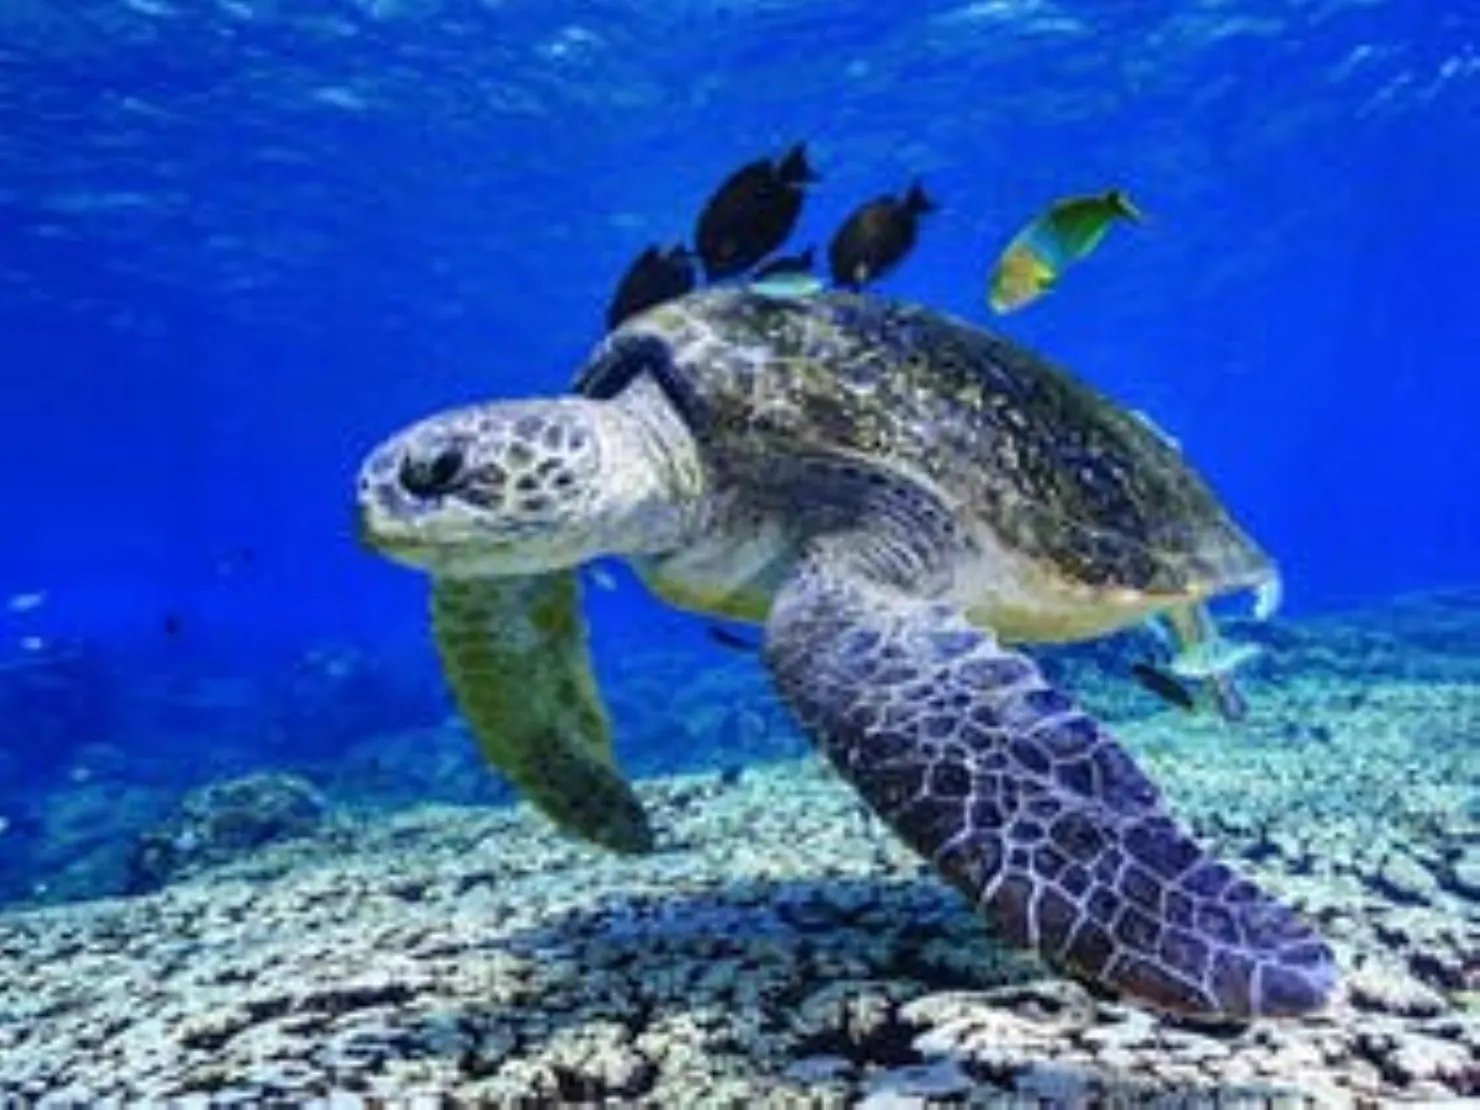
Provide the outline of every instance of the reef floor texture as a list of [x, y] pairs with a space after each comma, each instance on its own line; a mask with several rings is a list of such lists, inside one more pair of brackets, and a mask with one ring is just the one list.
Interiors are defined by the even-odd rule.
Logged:
[[847, 788], [816, 759], [641, 784], [662, 830], [661, 850], [643, 859], [614, 858], [563, 839], [529, 809], [422, 809], [375, 821], [347, 818], [146, 896], [21, 911], [0, 916], [0, 1101], [62, 1105], [112, 1100], [189, 1105], [418, 1105], [867, 1106], [985, 1105], [1354, 1106], [1474, 1104], [1480, 1092], [1480, 850], [1474, 794], [1480, 687], [1471, 682], [1350, 679], [1328, 673], [1260, 690], [1261, 711], [1236, 730], [1207, 717], [1166, 712], [1118, 727], [1182, 818], [1318, 921], [1339, 951], [1347, 986], [1325, 1015], [1219, 1031], [1182, 1026], [1091, 995], [995, 943], [975, 913], [862, 811]]

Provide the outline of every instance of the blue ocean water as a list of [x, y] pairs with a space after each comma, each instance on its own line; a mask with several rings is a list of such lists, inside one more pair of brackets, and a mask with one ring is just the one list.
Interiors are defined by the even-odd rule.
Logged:
[[[78, 772], [78, 750], [106, 751], [111, 766], [153, 761], [173, 786], [276, 760], [328, 760], [372, 733], [438, 722], [447, 708], [426, 638], [424, 582], [362, 551], [352, 539], [352, 476], [365, 450], [413, 418], [467, 400], [562, 391], [597, 340], [613, 284], [641, 246], [687, 239], [703, 199], [735, 165], [805, 140], [820, 175], [793, 243], [822, 243], [856, 203], [920, 178], [939, 202], [912, 257], [877, 288], [994, 326], [1050, 356], [1166, 427], [1283, 566], [1288, 615], [1310, 615], [1480, 579], [1476, 351], [1480, 312], [1470, 261], [1480, 251], [1477, 17], [1458, 6], [1362, 2], [862, 2], [289, 0], [76, 0], [67, 4], [9, 3], [0, 12], [0, 404], [8, 458], [0, 587], [19, 603], [0, 614], [0, 789], [13, 827]], [[988, 317], [983, 290], [996, 251], [1049, 199], [1117, 184], [1152, 218], [1120, 230], [1050, 297], [1005, 321]], [[661, 608], [616, 567], [617, 589], [590, 591], [600, 662], [608, 670], [647, 651], [692, 650], [697, 668], [733, 662], [695, 620]]]
[[[1017, 1094], [1065, 1107], [1143, 1084], [1218, 1101], [1258, 1078], [1308, 1106], [1480, 1097], [1480, 376], [1480, 215], [1480, 9], [1419, 0], [0, 0], [0, 432], [8, 461], [0, 504], [0, 1102], [60, 1104], [221, 1094], [221, 1104], [298, 1104], [334, 1089], [531, 1106], [622, 1097], [634, 1105], [762, 1105], [801, 1092], [840, 1107], [871, 1093]], [[866, 814], [799, 736], [751, 649], [718, 643], [703, 620], [662, 606], [614, 559], [584, 573], [596, 664], [622, 759], [660, 827], [658, 852], [616, 859], [526, 820], [459, 723], [428, 635], [426, 580], [363, 549], [355, 538], [354, 479], [365, 452], [417, 418], [473, 400], [563, 393], [600, 338], [614, 285], [639, 249], [689, 240], [702, 203], [732, 169], [801, 142], [818, 174], [790, 246], [824, 245], [859, 202], [921, 182], [935, 201], [913, 253], [873, 291], [950, 312], [1036, 349], [1163, 427], [1282, 568], [1285, 605], [1274, 623], [1229, 622], [1260, 654], [1247, 666], [1248, 720], [1170, 706], [1131, 680], [1153, 637], [1041, 651], [1043, 669], [1110, 723], [1198, 838], [1328, 937], [1349, 991], [1330, 1016], [1210, 1034], [1151, 1018], [1020, 962], [999, 934], [1054, 928], [1050, 896], [950, 892]], [[1088, 839], [1111, 834], [1118, 940], [1137, 952], [1137, 921], [1227, 997], [1306, 1010], [1269, 953], [1323, 984], [1325, 949], [1238, 884], [1138, 810], [1142, 787], [1099, 733], [1033, 688], [1057, 737], [1101, 744], [1074, 769], [1092, 785]], [[1039, 303], [997, 318], [984, 295], [997, 252], [1052, 199], [1123, 188], [1149, 218], [1122, 226]], [[993, 829], [987, 786], [1016, 797], [985, 760], [971, 766], [971, 820]], [[966, 878], [1003, 865], [1006, 835], [976, 834]], [[919, 782], [949, 784], [950, 753]], [[1174, 918], [1197, 885], [1197, 925]], [[1055, 858], [1040, 828], [1032, 867]]]

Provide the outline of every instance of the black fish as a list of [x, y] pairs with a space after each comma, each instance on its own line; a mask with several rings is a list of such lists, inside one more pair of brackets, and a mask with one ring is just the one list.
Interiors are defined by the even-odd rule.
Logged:
[[769, 278], [799, 274], [811, 274], [814, 268], [815, 247], [808, 247], [805, 251], [795, 255], [778, 257], [764, 263], [754, 273], [753, 280], [759, 282]]
[[1146, 689], [1170, 704], [1189, 711], [1195, 709], [1195, 700], [1189, 689], [1173, 675], [1146, 661], [1136, 661], [1130, 668], [1133, 677]]
[[663, 302], [682, 296], [695, 288], [696, 277], [691, 253], [680, 243], [663, 252], [655, 245], [651, 245], [638, 256], [621, 279], [607, 312], [607, 330], [614, 329], [629, 317]]
[[768, 157], [747, 164], [730, 175], [709, 199], [699, 217], [694, 240], [707, 280], [714, 281], [745, 272], [783, 244], [796, 224], [804, 199], [803, 185], [819, 180], [807, 163], [804, 144], [796, 144], [778, 164]]
[[858, 289], [888, 272], [901, 262], [915, 245], [918, 217], [937, 210], [937, 206], [927, 195], [917, 180], [902, 200], [891, 195], [881, 196], [857, 208], [838, 230], [829, 247], [829, 260], [833, 281], [840, 287]]
[[719, 625], [710, 624], [706, 626], [709, 635], [717, 644], [731, 649], [755, 653], [760, 650], [760, 645], [746, 637]]

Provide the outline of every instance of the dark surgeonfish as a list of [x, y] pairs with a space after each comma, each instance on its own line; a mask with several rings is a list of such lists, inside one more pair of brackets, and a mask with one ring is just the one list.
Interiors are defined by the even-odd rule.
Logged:
[[708, 281], [716, 281], [745, 272], [783, 245], [798, 221], [804, 200], [804, 185], [819, 180], [806, 161], [805, 144], [797, 143], [778, 163], [769, 158], [756, 160], [734, 171], [709, 198], [697, 222], [695, 246]]
[[905, 258], [915, 246], [919, 216], [937, 210], [937, 205], [927, 196], [921, 184], [916, 180], [902, 199], [892, 195], [880, 196], [857, 208], [847, 219], [831, 241], [829, 259], [833, 280], [839, 287], [859, 289], [889, 272]]
[[607, 329], [611, 330], [633, 315], [666, 301], [682, 296], [695, 288], [696, 277], [692, 253], [680, 243], [663, 252], [655, 245], [650, 245], [632, 263], [619, 283], [607, 312]]

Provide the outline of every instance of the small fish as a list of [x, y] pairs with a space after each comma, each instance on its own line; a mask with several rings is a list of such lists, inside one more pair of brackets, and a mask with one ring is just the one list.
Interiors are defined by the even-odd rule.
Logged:
[[758, 652], [761, 645], [744, 636], [733, 631], [723, 626], [711, 624], [706, 626], [710, 638], [720, 645], [735, 650], [750, 652]]
[[162, 630], [167, 637], [174, 638], [178, 637], [184, 630], [184, 620], [179, 614], [171, 612], [164, 615], [162, 622]]
[[46, 647], [46, 642], [40, 637], [32, 635], [22, 638], [20, 642], [21, 648], [25, 651], [33, 654], [42, 652]]
[[1264, 649], [1259, 644], [1231, 641], [1217, 636], [1183, 649], [1169, 664], [1169, 672], [1183, 679], [1206, 680], [1229, 675], [1242, 666], [1262, 654]]
[[1146, 689], [1170, 704], [1189, 711], [1195, 709], [1195, 700], [1191, 692], [1177, 677], [1145, 660], [1133, 663], [1130, 668], [1132, 676]]
[[751, 162], [733, 172], [710, 197], [699, 216], [695, 233], [695, 246], [707, 280], [712, 282], [746, 272], [782, 245], [791, 233], [799, 217], [805, 197], [804, 186], [819, 180], [807, 161], [804, 143], [797, 143], [778, 163], [768, 157]]
[[692, 254], [680, 243], [663, 252], [655, 245], [650, 245], [632, 263], [620, 281], [607, 312], [606, 321], [608, 330], [614, 329], [627, 319], [647, 309], [690, 292], [697, 282]]
[[789, 274], [771, 277], [751, 284], [751, 289], [757, 293], [774, 300], [794, 300], [814, 296], [826, 289], [824, 281], [814, 275], [796, 274]]
[[1249, 706], [1233, 673], [1239, 666], [1262, 650], [1255, 645], [1238, 643], [1224, 639], [1219, 633], [1214, 619], [1207, 606], [1199, 604], [1169, 609], [1163, 615], [1170, 628], [1169, 645], [1174, 653], [1167, 667], [1170, 673], [1199, 687], [1206, 689], [1218, 714], [1227, 722], [1239, 722], [1247, 717]]
[[854, 210], [836, 233], [829, 246], [829, 262], [833, 280], [838, 286], [857, 290], [888, 273], [906, 257], [915, 245], [919, 216], [938, 210], [937, 205], [928, 197], [920, 183], [915, 181], [902, 199], [889, 195], [877, 197]]
[[33, 591], [14, 595], [8, 599], [7, 608], [13, 613], [22, 613], [32, 611], [41, 607], [47, 601], [47, 595], [45, 591]]
[[801, 254], [777, 258], [762, 265], [755, 273], [750, 284], [751, 289], [766, 296], [783, 299], [811, 296], [825, 289], [825, 283], [813, 272], [815, 248], [810, 247]]
[[1094, 251], [1117, 218], [1140, 223], [1146, 219], [1123, 190], [1113, 189], [1103, 194], [1060, 199], [1017, 233], [999, 257], [989, 282], [988, 301], [994, 311], [1002, 315], [1028, 305], [1053, 288], [1065, 270]]

